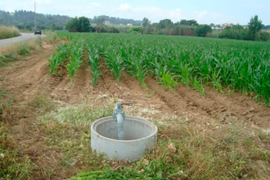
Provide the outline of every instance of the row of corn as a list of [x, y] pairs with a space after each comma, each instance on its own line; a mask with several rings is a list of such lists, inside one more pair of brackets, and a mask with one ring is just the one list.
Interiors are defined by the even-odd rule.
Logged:
[[[71, 44], [74, 38], [78, 42], [70, 54], [70, 57], [78, 52], [83, 45], [88, 53], [89, 62], [93, 76], [93, 86], [98, 82], [98, 78], [101, 74], [99, 60], [102, 59], [109, 69], [116, 80], [120, 80], [124, 70], [135, 77], [143, 86], [147, 86], [144, 79], [148, 76], [156, 78], [165, 88], [176, 89], [179, 83], [181, 83], [200, 92], [205, 95], [204, 85], [211, 86], [222, 93], [227, 89], [232, 89], [249, 95], [268, 104], [270, 103], [270, 44], [268, 43], [213, 39], [190, 37], [149, 36], [144, 35], [116, 34], [68, 34], [71, 39]], [[59, 49], [59, 60], [64, 59], [63, 54], [65, 45]]]

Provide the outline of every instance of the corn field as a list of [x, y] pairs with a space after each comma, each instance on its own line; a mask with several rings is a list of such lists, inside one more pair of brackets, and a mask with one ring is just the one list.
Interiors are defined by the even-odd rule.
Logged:
[[71, 80], [83, 64], [83, 52], [87, 54], [87, 61], [90, 67], [93, 78], [92, 84], [96, 85], [102, 73], [100, 69], [101, 64], [105, 65], [110, 70], [113, 77], [119, 82], [124, 71], [135, 77], [139, 81], [141, 85], [146, 87], [145, 78], [152, 77], [158, 80], [161, 85], [168, 89], [176, 89], [179, 83], [205, 94], [205, 86], [210, 86], [223, 93], [227, 90], [234, 90], [250, 96], [261, 102], [269, 105], [270, 101], [270, 43], [228, 40], [191, 37], [177, 37], [165, 36], [143, 35], [117, 34], [81, 34], [61, 33], [60, 36], [70, 39], [69, 43], [59, 46], [56, 52], [49, 61], [51, 74], [57, 72], [58, 67], [62, 64], [66, 67]]

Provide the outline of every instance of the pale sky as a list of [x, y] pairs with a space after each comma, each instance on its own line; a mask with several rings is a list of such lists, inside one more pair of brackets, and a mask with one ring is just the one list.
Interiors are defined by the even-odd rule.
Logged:
[[[248, 24], [252, 16], [258, 15], [265, 25], [270, 25], [270, 0], [190, 0], [164, 0], [160, 1], [148, 0], [75, 0], [36, 0], [37, 4], [37, 12], [47, 14], [54, 14], [67, 15], [72, 17], [79, 16], [85, 16], [91, 18], [100, 15], [106, 15], [114, 17], [129, 18], [137, 20], [141, 20], [145, 17], [149, 18], [152, 22], [158, 22], [159, 20], [168, 18], [175, 22], [179, 21], [182, 19], [194, 19], [201, 24], [208, 24], [212, 23], [217, 24], [230, 23]], [[13, 12], [16, 10], [34, 10], [34, 0], [0, 0], [0, 10], [3, 10]]]

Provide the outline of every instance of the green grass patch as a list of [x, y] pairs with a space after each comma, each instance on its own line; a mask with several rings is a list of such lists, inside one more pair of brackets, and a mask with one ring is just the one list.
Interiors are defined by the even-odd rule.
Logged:
[[54, 43], [58, 40], [58, 36], [56, 32], [52, 31], [47, 31], [45, 32], [46, 38], [45, 36], [44, 41], [50, 43]]
[[68, 107], [64, 108], [60, 108], [50, 113], [41, 118], [41, 121], [51, 121], [77, 126], [88, 126], [95, 120], [103, 117], [112, 115], [112, 108], [108, 107], [102, 108], [93, 106], [81, 105], [80, 106]]
[[0, 39], [5, 39], [18, 36], [20, 35], [19, 32], [18, 28], [14, 27], [15, 26], [11, 27], [0, 25]]
[[19, 43], [17, 46], [17, 50], [16, 51], [18, 55], [28, 55], [30, 51], [30, 47], [28, 46], [24, 43]]
[[2, 121], [6, 121], [10, 119], [10, 116], [14, 99], [14, 97], [10, 94], [8, 90], [5, 89], [0, 87], [0, 122]]
[[18, 59], [18, 55], [16, 53], [12, 52], [4, 54], [2, 54], [0, 56], [0, 66], [2, 67], [7, 65], [7, 63], [17, 61]]

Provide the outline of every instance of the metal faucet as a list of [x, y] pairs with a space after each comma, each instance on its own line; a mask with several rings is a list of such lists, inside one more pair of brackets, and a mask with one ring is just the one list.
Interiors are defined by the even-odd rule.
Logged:
[[124, 140], [124, 122], [126, 117], [125, 112], [122, 108], [123, 105], [130, 105], [134, 103], [130, 102], [122, 103], [124, 102], [120, 103], [118, 103], [116, 104], [116, 108], [113, 112], [113, 119], [117, 122], [118, 136], [118, 140]]

